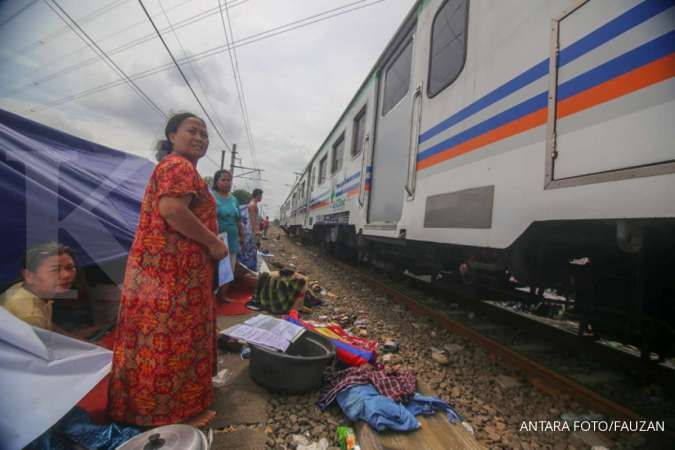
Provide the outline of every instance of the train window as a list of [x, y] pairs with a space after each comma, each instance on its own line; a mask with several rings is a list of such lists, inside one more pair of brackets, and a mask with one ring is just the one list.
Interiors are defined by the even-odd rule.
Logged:
[[331, 173], [334, 173], [338, 171], [342, 168], [342, 164], [344, 152], [344, 144], [345, 136], [343, 132], [342, 134], [333, 145], [332, 159], [331, 164]]
[[326, 180], [327, 168], [327, 155], [323, 155], [325, 156], [320, 160], [319, 165], [319, 169], [318, 184], [320, 185]]
[[429, 75], [428, 84], [428, 96], [433, 97], [454, 81], [459, 75], [464, 65], [466, 57], [466, 39], [468, 20], [468, 0], [448, 0], [439, 8], [432, 25]]
[[385, 73], [385, 77], [383, 99], [383, 110], [382, 115], [384, 115], [398, 103], [408, 91], [410, 82], [411, 74], [412, 42], [410, 39], [403, 49], [388, 67]]
[[364, 143], [365, 131], [366, 107], [365, 105], [354, 119], [353, 134], [353, 140], [351, 154], [353, 156], [360, 154], [363, 148]]

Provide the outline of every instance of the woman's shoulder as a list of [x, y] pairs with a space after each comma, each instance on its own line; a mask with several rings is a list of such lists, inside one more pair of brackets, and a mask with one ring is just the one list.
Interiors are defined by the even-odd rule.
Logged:
[[228, 199], [229, 202], [237, 209], [239, 209], [240, 205], [239, 201], [234, 195], [230, 195]]
[[159, 162], [155, 168], [154, 173], [158, 175], [160, 174], [164, 174], [168, 172], [178, 172], [192, 174], [197, 174], [195, 167], [189, 161], [182, 157], [173, 154], [169, 154]]
[[0, 295], [0, 305], [11, 311], [18, 308], [20, 309], [28, 306], [36, 300], [40, 300], [33, 294], [24, 287], [24, 283], [21, 281], [13, 285]]

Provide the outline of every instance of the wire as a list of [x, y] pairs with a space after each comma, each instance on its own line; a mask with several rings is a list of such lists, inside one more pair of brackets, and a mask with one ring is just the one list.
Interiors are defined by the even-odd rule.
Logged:
[[[325, 20], [379, 3], [385, 0], [378, 0], [372, 3], [364, 5], [324, 17], [301, 25], [296, 25], [311, 19], [332, 12], [347, 8], [366, 0], [360, 0], [352, 3], [317, 14], [262, 32], [254, 34], [225, 46], [218, 46], [214, 48], [200, 52], [190, 57], [191, 61], [202, 59], [227, 50], [232, 45], [236, 48], [268, 38], [272, 37]], [[97, 58], [93, 58], [88, 61], [65, 68], [44, 78], [32, 82], [4, 95], [10, 96], [25, 89], [59, 77], [90, 64], [92, 59], [96, 62]], [[139, 77], [150, 76], [173, 67], [172, 63], [146, 70], [135, 75]], [[55, 101], [57, 104], [66, 97]], [[243, 0], [235, 6], [237, 6], [247, 0]], [[117, 52], [111, 50], [111, 55]], [[115, 85], [110, 85], [107, 87], [115, 87]], [[187, 61], [180, 61], [181, 64]], [[98, 87], [105, 87], [104, 84]]]
[[172, 53], [144, 5], [142, 0], [137, 0], [156, 33], [177, 69], [203, 112], [206, 116], [221, 140], [230, 151], [232, 146], [229, 143], [221, 133], [215, 123], [197, 95]]
[[[16, 53], [22, 55], [33, 49], [44, 45], [46, 41], [57, 38], [59, 36], [68, 33], [69, 27], [66, 26], [56, 30], [44, 36], [36, 41], [17, 50]], [[131, 1], [129, 0], [116, 0], [105, 5], [78, 19], [79, 23], [86, 23], [101, 15], [106, 13], [122, 4]], [[0, 26], [5, 24], [4, 21]], [[6, 58], [2, 58], [3, 61]], [[82, 49], [81, 47], [78, 51]]]
[[[98, 58], [94, 57], [67, 66], [42, 78], [32, 81], [6, 93], [7, 96], [13, 95], [27, 89], [59, 77], [98, 62]], [[156, 34], [152, 32], [108, 51], [111, 56], [142, 44], [156, 38]], [[175, 29], [179, 29], [183, 27], [206, 18], [214, 14], [218, 13], [218, 8], [214, 8], [182, 20], [173, 25]], [[134, 23], [100, 39], [100, 43], [112, 37], [118, 37], [124, 32], [146, 22], [145, 18], [140, 21]], [[72, 52], [54, 59], [45, 63], [44, 66], [48, 67], [52, 64], [65, 60], [71, 56], [80, 52], [82, 47]], [[238, 2], [233, 1], [228, 4], [233, 8], [251, 0], [239, 0]], [[187, 0], [165, 10], [168, 12], [193, 0]], [[163, 33], [169, 31], [169, 27], [159, 30]], [[26, 48], [17, 51], [24, 52]], [[29, 50], [35, 46], [26, 49]]]
[[[284, 25], [268, 31], [257, 33], [230, 44], [233, 48], [237, 48], [277, 36], [301, 28], [323, 21], [359, 10], [377, 4], [381, 3], [386, 0], [376, 0], [370, 3], [342, 11], [302, 24], [289, 27], [289, 26], [307, 19], [307, 18]], [[76, 100], [120, 85], [122, 83], [118, 81], [103, 84], [87, 90], [57, 99], [53, 101], [39, 104], [27, 109], [22, 113], [33, 113]], [[188, 61], [197, 61], [209, 57], [227, 50], [230, 47], [221, 45], [195, 54], [178, 62], [182, 65]], [[130, 76], [131, 79], [136, 80], [148, 77], [170, 69], [174, 67], [173, 63], [169, 63], [164, 65], [149, 69]], [[271, 31], [279, 30], [275, 32]]]
[[27, 9], [29, 8], [39, 0], [32, 0], [27, 4], [22, 7], [7, 18], [0, 22], [0, 27], [4, 26], [5, 25], [14, 19]]
[[219, 163], [212, 158], [208, 153], [205, 153], [205, 156], [216, 168], [217, 171], [220, 167], [220, 163]]
[[[166, 115], [153, 100], [128, 77], [125, 73], [96, 43], [78, 24], [55, 0], [45, 0], [45, 2], [52, 10], [72, 31], [76, 35], [87, 44], [92, 51], [96, 54], [125, 82], [130, 86], [138, 96], [152, 108], [165, 118], [167, 118]], [[73, 26], [75, 26], [80, 33], [77, 32]], [[68, 20], [73, 23], [68, 23]], [[67, 21], [64, 16], [68, 19]]]
[[220, 11], [220, 16], [226, 42], [228, 46], [228, 51], [230, 63], [233, 71], [236, 89], [243, 120], [253, 164], [253, 167], [258, 168], [257, 157], [256, 159], [255, 149], [245, 97], [245, 93], [241, 79], [236, 52], [230, 45], [230, 40], [228, 37], [228, 28], [233, 42], [234, 38], [229, 15], [228, 7], [225, 3], [225, 10], [227, 17], [228, 27], [225, 26], [225, 21], [221, 4], [221, 0], [217, 0]]
[[[215, 116], [218, 121], [220, 126], [224, 129], [223, 123], [220, 119], [218, 112], [217, 114], [218, 109], [214, 108], [210, 101], [203, 83], [198, 73], [195, 69], [190, 61], [188, 61], [188, 65], [193, 74], [197, 80], [201, 90], [210, 109], [216, 111]], [[177, 33], [173, 27], [170, 20], [168, 15], [162, 4], [161, 0], [158, 3], [175, 38], [182, 50], [183, 54], [187, 57], [187, 53]]]

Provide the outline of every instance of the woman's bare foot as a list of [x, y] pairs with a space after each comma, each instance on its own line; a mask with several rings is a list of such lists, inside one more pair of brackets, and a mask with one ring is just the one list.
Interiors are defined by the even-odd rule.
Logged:
[[192, 426], [198, 428], [202, 428], [207, 426], [216, 416], [216, 412], [212, 410], [206, 410], [190, 418], [183, 422], [184, 424]]

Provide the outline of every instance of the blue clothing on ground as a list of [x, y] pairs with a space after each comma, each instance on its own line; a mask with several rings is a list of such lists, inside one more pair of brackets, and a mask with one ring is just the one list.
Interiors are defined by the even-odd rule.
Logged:
[[444, 401], [436, 397], [428, 396], [423, 396], [417, 393], [416, 393], [412, 399], [405, 405], [406, 409], [416, 416], [419, 415], [433, 415], [437, 411], [443, 411], [447, 412], [447, 416], [450, 423], [458, 423], [463, 421], [462, 417]]
[[239, 250], [239, 231], [237, 223], [241, 218], [238, 200], [231, 194], [224, 198], [219, 194], [213, 191], [213, 195], [216, 201], [217, 215], [218, 224], [220, 233], [227, 232], [228, 239], [227, 243], [229, 252], [237, 254]]
[[374, 429], [379, 432], [387, 429], [397, 431], [411, 431], [419, 428], [420, 424], [414, 416], [418, 415], [432, 415], [439, 411], [446, 411], [449, 423], [458, 423], [463, 421], [462, 417], [457, 413], [445, 402], [438, 397], [424, 396], [417, 393], [406, 405], [396, 402], [380, 393], [372, 384], [362, 384], [353, 386], [344, 390], [337, 395], [336, 400], [345, 415], [352, 421], [364, 420]]
[[385, 396], [380, 394], [372, 384], [364, 384], [353, 386], [340, 392], [335, 399], [345, 415], [352, 421], [364, 420], [378, 432], [388, 429], [398, 431], [411, 431], [419, 428], [420, 424], [412, 413], [402, 405]]
[[92, 423], [89, 414], [79, 407], [75, 407], [54, 426], [26, 447], [27, 450], [71, 450], [74, 442], [85, 448], [104, 450], [113, 450], [141, 432], [135, 427], [116, 425], [118, 424], [98, 425]]

